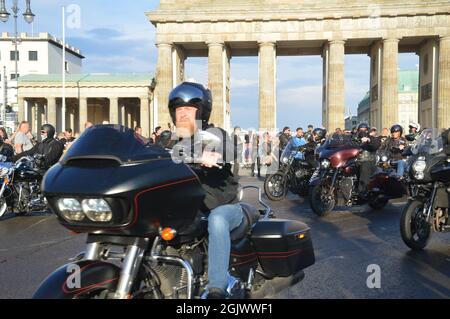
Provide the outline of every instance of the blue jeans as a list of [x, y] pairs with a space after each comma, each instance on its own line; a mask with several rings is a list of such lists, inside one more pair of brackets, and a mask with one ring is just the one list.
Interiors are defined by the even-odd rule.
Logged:
[[228, 273], [231, 244], [230, 234], [232, 230], [238, 227], [241, 223], [243, 219], [243, 212], [240, 204], [232, 204], [217, 207], [212, 210], [208, 218], [209, 245], [208, 252], [208, 277], [209, 279], [208, 288], [220, 288], [225, 290], [228, 284]]
[[397, 174], [400, 178], [401, 177], [404, 175], [406, 165], [405, 161], [401, 160], [400, 159], [397, 163]]

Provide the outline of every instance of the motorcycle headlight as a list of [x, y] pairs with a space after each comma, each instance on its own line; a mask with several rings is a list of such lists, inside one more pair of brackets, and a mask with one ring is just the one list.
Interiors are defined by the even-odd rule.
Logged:
[[423, 173], [425, 171], [426, 167], [426, 161], [424, 160], [418, 159], [420, 160], [415, 161], [412, 167], [415, 172], [418, 173]]
[[425, 177], [423, 172], [418, 172], [413, 176], [418, 180], [423, 180], [424, 178]]
[[8, 175], [9, 175], [10, 171], [10, 169], [5, 167], [4, 167], [0, 169], [0, 178], [2, 178]]
[[327, 169], [325, 168], [329, 168], [331, 164], [329, 160], [325, 159], [321, 161], [321, 167]]
[[283, 156], [282, 161], [284, 164], [288, 163], [289, 159], [288, 157], [284, 157]]
[[388, 157], [386, 155], [382, 155], [384, 156], [381, 156], [381, 161], [383, 162], [387, 162], [388, 161]]
[[84, 199], [81, 205], [83, 211], [90, 220], [96, 222], [107, 222], [111, 221], [113, 216], [112, 211], [110, 207], [106, 201], [102, 199]]
[[80, 203], [77, 199], [69, 198], [62, 198], [57, 201], [57, 204], [60, 212], [65, 219], [70, 222], [71, 221], [81, 221], [85, 219], [85, 215], [82, 210], [81, 204]]

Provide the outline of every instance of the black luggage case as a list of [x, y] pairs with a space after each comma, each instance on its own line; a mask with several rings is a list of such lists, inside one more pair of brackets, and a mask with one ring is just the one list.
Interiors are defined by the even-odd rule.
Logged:
[[272, 219], [274, 220], [260, 221], [254, 226], [252, 231], [251, 240], [257, 253], [258, 259], [264, 273], [268, 278], [279, 277], [287, 277], [295, 274], [309, 266], [315, 263], [315, 257], [309, 227], [305, 224], [299, 221]]

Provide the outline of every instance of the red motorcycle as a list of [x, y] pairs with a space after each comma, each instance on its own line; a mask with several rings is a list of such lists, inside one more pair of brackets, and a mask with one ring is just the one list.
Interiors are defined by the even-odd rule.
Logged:
[[332, 138], [328, 140], [318, 149], [317, 154], [320, 165], [310, 180], [310, 204], [312, 209], [317, 215], [324, 216], [328, 214], [338, 205], [344, 205], [348, 206], [359, 205], [367, 203], [372, 209], [383, 209], [390, 199], [401, 198], [406, 192], [406, 185], [395, 175], [396, 165], [396, 161], [390, 161], [386, 155], [377, 156], [376, 164], [378, 168], [377, 172], [372, 176], [368, 184], [368, 192], [363, 194], [358, 191], [359, 173], [359, 167], [358, 162], [364, 160], [368, 160], [369, 153], [361, 149], [356, 141], [350, 137], [342, 136], [338, 138]]

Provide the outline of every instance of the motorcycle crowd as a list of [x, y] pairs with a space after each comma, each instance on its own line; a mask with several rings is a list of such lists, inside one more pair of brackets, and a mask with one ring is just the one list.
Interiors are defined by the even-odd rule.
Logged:
[[[211, 92], [199, 84], [184, 82], [171, 91], [168, 108], [177, 132], [162, 132], [156, 142], [141, 137], [135, 130], [118, 125], [98, 125], [86, 130], [62, 157], [65, 146], [54, 138], [55, 128], [48, 124], [41, 126], [41, 141], [24, 153], [3, 155], [0, 171], [1, 186], [0, 195], [2, 214], [9, 208], [20, 213], [48, 207], [57, 217], [60, 224], [75, 233], [87, 235], [85, 251], [49, 275], [38, 288], [33, 297], [39, 299], [113, 299], [270, 298], [304, 279], [304, 270], [316, 262], [309, 226], [299, 220], [277, 219], [257, 186], [240, 186], [233, 173], [233, 144], [225, 131], [208, 124], [212, 106]], [[403, 128], [399, 125], [392, 126], [390, 136], [384, 139], [363, 123], [353, 132], [337, 131], [330, 135], [320, 127], [290, 139], [288, 134], [282, 137], [286, 142], [279, 159], [279, 171], [266, 176], [264, 190], [270, 200], [282, 200], [288, 191], [308, 197], [313, 211], [320, 216], [329, 215], [337, 205], [356, 205], [367, 204], [374, 209], [382, 209], [391, 199], [410, 196], [400, 221], [403, 240], [411, 249], [424, 249], [433, 231], [444, 232], [450, 230], [449, 208], [450, 204], [450, 130], [421, 129], [412, 122], [410, 134], [403, 138]], [[259, 207], [242, 202], [243, 192], [249, 189], [257, 189]], [[79, 270], [81, 288], [69, 285], [73, 267]], [[262, 145], [270, 144], [266, 134]]]
[[308, 198], [313, 212], [320, 216], [328, 215], [337, 206], [348, 206], [368, 204], [373, 210], [382, 210], [390, 200], [408, 196], [408, 202], [403, 211], [400, 223], [402, 237], [407, 246], [413, 249], [423, 249], [427, 244], [433, 231], [440, 232], [450, 231], [449, 209], [450, 205], [450, 159], [449, 130], [427, 129], [420, 130], [420, 124], [414, 123], [409, 124], [409, 134], [403, 136], [403, 126], [393, 125], [390, 130], [390, 136], [377, 136], [375, 127], [371, 129], [366, 123], [362, 123], [350, 132], [338, 130], [332, 134], [327, 134], [326, 129], [316, 128], [309, 135], [298, 134], [294, 137], [287, 136], [284, 150], [280, 157], [280, 167], [277, 172], [266, 176], [264, 190], [270, 200], [282, 200], [288, 191]]

